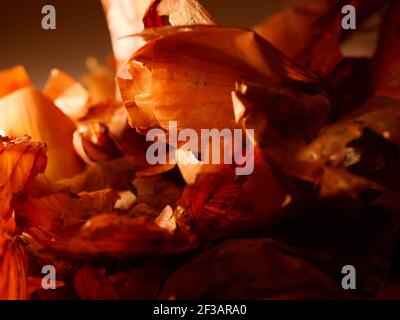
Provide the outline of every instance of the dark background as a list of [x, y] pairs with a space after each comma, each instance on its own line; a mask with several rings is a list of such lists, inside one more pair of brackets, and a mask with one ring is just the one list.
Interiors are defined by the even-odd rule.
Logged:
[[[43, 85], [50, 69], [56, 67], [76, 76], [84, 71], [86, 58], [92, 56], [104, 61], [111, 50], [111, 46], [106, 23], [100, 0], [0, 0], [0, 70], [8, 68], [22, 63], [27, 69], [34, 83], [39, 86]], [[288, 4], [292, 0], [199, 0], [210, 11], [220, 24], [233, 26], [250, 27]], [[42, 30], [41, 25], [42, 18], [41, 9], [45, 4], [55, 5], [57, 13], [57, 30]]]

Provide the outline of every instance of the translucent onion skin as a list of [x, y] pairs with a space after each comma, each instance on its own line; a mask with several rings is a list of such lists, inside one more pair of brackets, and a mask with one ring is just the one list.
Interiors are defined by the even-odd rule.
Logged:
[[46, 153], [46, 147], [45, 143], [37, 142], [32, 142], [30, 138], [25, 136], [20, 138], [14, 139], [6, 137], [0, 137], [0, 224], [0, 231], [4, 222], [8, 222], [12, 215], [13, 209], [12, 204], [15, 196], [20, 194], [26, 191], [37, 174], [43, 173], [46, 167], [47, 160]]
[[43, 94], [33, 87], [26, 87], [10, 94], [0, 100], [0, 128], [6, 135], [18, 137], [18, 136], [29, 135], [34, 141], [44, 141], [48, 147], [48, 163], [45, 174], [49, 180], [54, 182], [60, 179], [71, 177], [81, 172], [83, 165], [73, 148], [72, 139], [75, 127], [71, 120], [48, 99]]
[[29, 86], [31, 83], [28, 74], [23, 66], [17, 66], [6, 70], [0, 71], [0, 98], [1, 98], [19, 89]]
[[[194, 26], [192, 27], [164, 28], [144, 32], [143, 37], [150, 41], [135, 53], [120, 72], [117, 78], [123, 102], [129, 113], [131, 125], [141, 131], [145, 131], [153, 127], [161, 127], [167, 130], [169, 121], [178, 121], [178, 129], [191, 128], [196, 130], [218, 128], [235, 128], [239, 126], [235, 120], [232, 94], [237, 84], [242, 82], [275, 89], [265, 93], [271, 97], [269, 105], [261, 105], [261, 109], [275, 109], [273, 98], [290, 94], [294, 104], [293, 109], [303, 109], [309, 120], [316, 121], [315, 117], [310, 118], [310, 114], [318, 114], [318, 123], [314, 126], [316, 130], [321, 129], [331, 117], [332, 107], [325, 87], [316, 75], [296, 65], [266, 41], [255, 33], [248, 30], [210, 26]], [[320, 96], [312, 105], [306, 105], [301, 98], [307, 96]], [[291, 93], [285, 92], [285, 88], [293, 88]]]
[[23, 246], [17, 241], [9, 237], [3, 230], [0, 223], [0, 300], [23, 300], [27, 299], [27, 261]]
[[139, 38], [126, 38], [122, 39], [120, 38], [136, 33], [144, 31], [144, 25], [142, 21], [144, 15], [151, 1], [152, 0], [140, 0], [136, 1], [128, 0], [101, 0], [107, 20], [110, 32], [114, 54], [117, 64], [117, 69], [128, 60], [131, 54], [138, 48], [144, 44], [143, 40]]

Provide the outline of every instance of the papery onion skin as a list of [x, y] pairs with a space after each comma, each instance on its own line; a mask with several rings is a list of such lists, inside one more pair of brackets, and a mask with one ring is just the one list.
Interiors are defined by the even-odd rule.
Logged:
[[0, 220], [0, 300], [23, 300], [27, 299], [27, 260], [22, 245], [14, 238], [6, 233]]
[[47, 161], [46, 152], [46, 145], [42, 143], [31, 142], [29, 137], [24, 137], [17, 139], [12, 139], [5, 137], [0, 137], [0, 222], [7, 222], [13, 213], [12, 201], [16, 195], [27, 190], [35, 177], [40, 173], [45, 171]]
[[71, 120], [65, 115], [47, 98], [43, 94], [33, 87], [27, 87], [16, 91], [0, 100], [0, 130], [4, 131], [8, 136], [19, 136], [28, 135], [36, 141], [42, 141], [46, 143], [48, 148], [48, 163], [45, 174], [48, 179], [54, 182], [59, 179], [71, 177], [79, 173], [83, 168], [83, 164], [73, 149], [72, 140], [73, 134], [75, 127]]
[[29, 77], [24, 67], [22, 66], [16, 66], [16, 67], [2, 71], [0, 73], [0, 98], [1, 98], [17, 90], [31, 85]]
[[[321, 86], [319, 79], [313, 74], [295, 65], [261, 37], [251, 31], [239, 29], [204, 26], [196, 26], [171, 29], [163, 29], [144, 33], [145, 37], [154, 39], [134, 54], [119, 74], [118, 81], [123, 102], [129, 113], [131, 125], [142, 131], [158, 126], [167, 129], [169, 120], [178, 121], [178, 129], [191, 128], [199, 131], [202, 128], [237, 128], [234, 117], [231, 94], [235, 89], [236, 83], [242, 81], [267, 85], [299, 83], [314, 83], [316, 87]], [[332, 111], [328, 100], [319, 107], [328, 115]]]

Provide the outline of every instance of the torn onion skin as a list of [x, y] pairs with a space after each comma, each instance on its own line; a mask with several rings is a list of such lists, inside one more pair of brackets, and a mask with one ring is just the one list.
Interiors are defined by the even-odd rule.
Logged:
[[[61, 70], [52, 71], [43, 92], [33, 87], [24, 68], [20, 66], [0, 72], [0, 299], [78, 299], [82, 300], [151, 299], [294, 299], [399, 299], [400, 259], [400, 125], [398, 32], [400, 12], [398, 1], [392, 1], [384, 13], [377, 50], [373, 57], [342, 57], [343, 42], [353, 47], [352, 32], [340, 29], [341, 5], [355, 4], [358, 24], [380, 11], [388, 0], [315, 1], [300, 0], [253, 30], [220, 26], [197, 0], [102, 0], [114, 50], [107, 67], [91, 57], [87, 61], [88, 72], [76, 79]], [[247, 134], [254, 152], [254, 172], [247, 176], [236, 175], [239, 164], [207, 164], [202, 155], [213, 155], [220, 147], [206, 144], [200, 148], [201, 154], [187, 153], [195, 161], [186, 166], [183, 162], [151, 166], [145, 157], [150, 144], [145, 135], [151, 128], [163, 129], [168, 143], [169, 121], [177, 121], [179, 129], [235, 129]], [[356, 266], [357, 290], [343, 290], [338, 273], [344, 265]], [[44, 265], [54, 265], [56, 272], [56, 290], [43, 290], [41, 270]], [[181, 144], [177, 152], [187, 152]], [[253, 137], [246, 129], [255, 129]]]
[[[153, 40], [136, 52], [118, 75], [118, 82], [123, 102], [129, 113], [131, 125], [142, 132], [154, 127], [168, 128], [168, 121], [178, 121], [178, 130], [182, 128], [192, 128], [198, 131], [202, 128], [236, 128], [231, 96], [237, 82], [262, 83], [271, 85], [296, 82], [323, 87], [315, 75], [295, 65], [267, 42], [253, 32], [239, 29], [204, 26], [197, 26], [186, 28], [162, 29], [143, 34], [144, 38], [150, 36]], [[332, 111], [328, 97], [318, 107], [328, 114]], [[252, 55], [245, 55], [249, 51]]]
[[20, 193], [26, 191], [37, 175], [45, 171], [47, 161], [46, 152], [46, 144], [33, 142], [27, 137], [16, 139], [12, 139], [5, 137], [0, 137], [0, 218], [0, 222], [7, 222], [11, 216], [13, 211], [12, 202], [15, 196]]
[[23, 300], [27, 299], [27, 261], [23, 246], [14, 238], [7, 233], [3, 228], [2, 222], [0, 220], [0, 300]]

